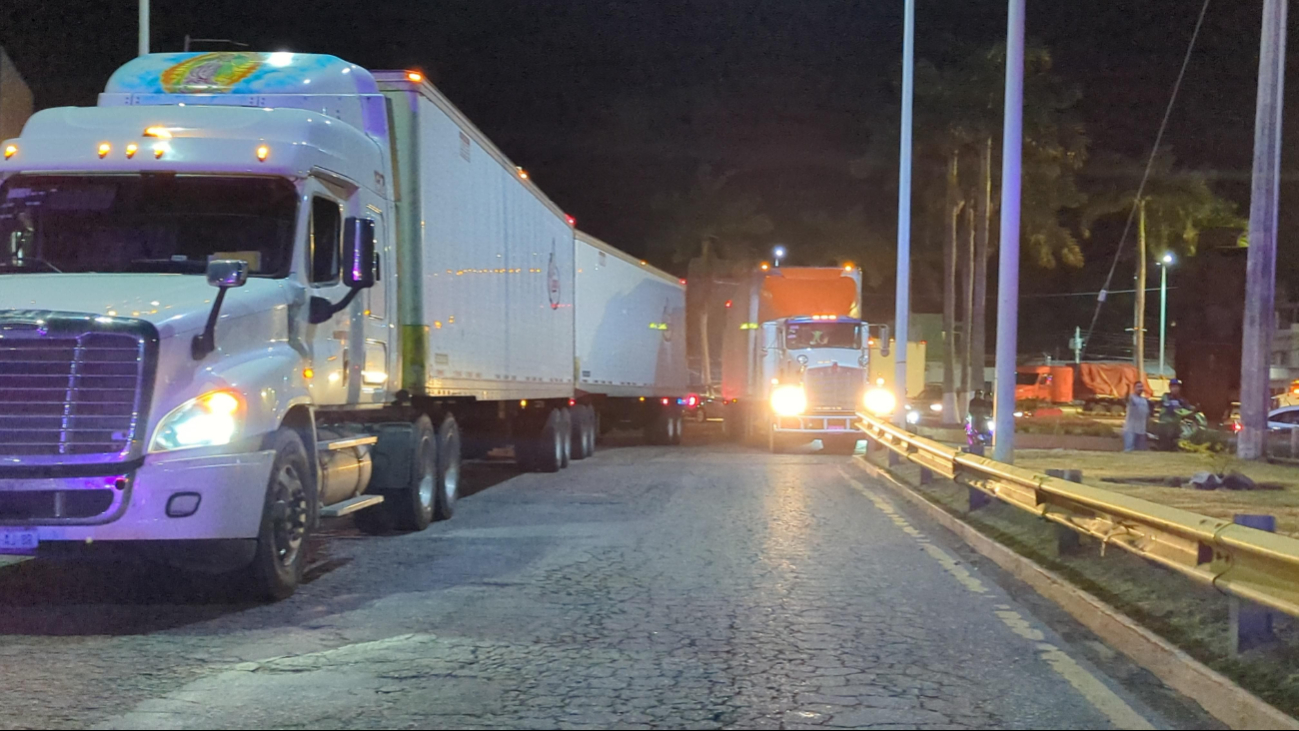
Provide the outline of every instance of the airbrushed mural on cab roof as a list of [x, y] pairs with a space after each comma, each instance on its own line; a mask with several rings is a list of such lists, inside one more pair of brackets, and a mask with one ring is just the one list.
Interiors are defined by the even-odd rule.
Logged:
[[110, 91], [133, 93], [212, 94], [271, 93], [282, 92], [303, 93], [312, 78], [323, 80], [337, 73], [351, 73], [354, 65], [333, 56], [310, 54], [247, 52], [212, 52], [199, 54], [189, 53], [152, 54], [129, 63], [110, 80]]

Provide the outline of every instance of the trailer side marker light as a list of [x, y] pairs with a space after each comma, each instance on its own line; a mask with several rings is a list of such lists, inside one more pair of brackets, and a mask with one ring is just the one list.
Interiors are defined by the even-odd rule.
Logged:
[[639, 400], [640, 402], [644, 402], [646, 400], [645, 397], [640, 397]]
[[111, 145], [106, 142], [104, 143], [100, 143], [98, 147], [98, 156], [102, 159], [106, 157], [111, 151]]
[[256, 148], [256, 156], [258, 160], [264, 162], [268, 157], [270, 152], [269, 147], [265, 145], [262, 145]]
[[529, 402], [525, 399], [521, 400], [520, 400], [519, 404], [521, 408], [526, 408], [528, 403]]
[[314, 370], [311, 368], [305, 368], [303, 371], [303, 375], [305, 379], [310, 379], [314, 378]]

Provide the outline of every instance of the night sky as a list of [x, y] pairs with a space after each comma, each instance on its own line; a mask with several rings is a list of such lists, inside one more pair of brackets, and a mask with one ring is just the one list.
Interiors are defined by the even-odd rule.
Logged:
[[[420, 68], [588, 232], [680, 272], [668, 253], [650, 246], [665, 215], [652, 202], [687, 187], [701, 163], [736, 172], [735, 184], [760, 196], [781, 237], [791, 235], [788, 223], [806, 210], [840, 211], [864, 202], [872, 215], [885, 217], [895, 204], [895, 192], [851, 175], [849, 164], [870, 149], [866, 119], [897, 103], [896, 80], [900, 63], [902, 2], [755, 0], [403, 0], [334, 1], [154, 0], [153, 50], [181, 50], [183, 35], [236, 39], [261, 50], [332, 53], [369, 68]], [[1094, 148], [1140, 156], [1149, 150], [1200, 6], [1199, 0], [1116, 0], [1112, 2], [1029, 2], [1028, 35], [1053, 50], [1058, 74], [1082, 87], [1078, 108]], [[1214, 0], [1166, 139], [1182, 164], [1214, 172], [1216, 190], [1247, 207], [1261, 0]], [[92, 104], [109, 73], [136, 52], [134, 1], [6, 0], [0, 6], [0, 40], [44, 106]], [[985, 47], [1005, 38], [1005, 2], [1000, 0], [918, 0], [918, 55], [941, 63], [964, 49]], [[1106, 230], [1084, 250], [1089, 262], [1082, 272], [1026, 272], [1025, 291], [1098, 288], [1118, 234]], [[1295, 149], [1299, 105], [1287, 103], [1287, 150]], [[1283, 213], [1281, 243], [1284, 259], [1298, 218]], [[1299, 185], [1287, 188], [1282, 210], [1299, 208]], [[793, 263], [798, 264], [798, 240], [789, 240]], [[1291, 52], [1290, 87], [1299, 82]], [[1288, 152], [1282, 164], [1291, 171], [1297, 158]]]

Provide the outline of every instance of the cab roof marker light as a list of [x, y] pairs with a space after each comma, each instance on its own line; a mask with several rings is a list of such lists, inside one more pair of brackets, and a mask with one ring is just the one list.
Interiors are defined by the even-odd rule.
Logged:
[[126, 156], [128, 159], [132, 158], [138, 150], [138, 145], [135, 143], [130, 143], [125, 147]]
[[5, 147], [4, 152], [4, 159], [7, 160], [14, 156], [17, 153], [18, 149], [16, 145], [10, 144]]
[[269, 155], [270, 149], [267, 145], [261, 145], [256, 148], [256, 157], [261, 162], [265, 162]]
[[172, 134], [168, 128], [160, 126], [150, 126], [145, 129], [142, 136], [149, 137], [153, 137], [163, 139], [172, 139]]
[[99, 144], [97, 149], [98, 157], [102, 159], [106, 157], [111, 151], [111, 145], [106, 142]]
[[161, 159], [169, 147], [164, 143], [157, 143], [153, 148], [155, 159]]

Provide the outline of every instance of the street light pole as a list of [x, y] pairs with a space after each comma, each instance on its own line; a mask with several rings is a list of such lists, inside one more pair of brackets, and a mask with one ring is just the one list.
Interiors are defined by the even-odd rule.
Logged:
[[[899, 404], [905, 404], [908, 396], [907, 381], [907, 357], [909, 337], [911, 215], [912, 180], [912, 123], [914, 91], [914, 46], [915, 0], [904, 0], [904, 33], [899, 184], [895, 317], [895, 385]], [[896, 425], [906, 429], [906, 409], [899, 407], [894, 413]]]
[[150, 0], [138, 0], [138, 56], [148, 55], [150, 51]]
[[1275, 315], [1274, 310], [1280, 155], [1281, 148], [1287, 0], [1264, 0], [1256, 112], [1255, 135], [1243, 329], [1240, 400], [1242, 430], [1237, 441], [1237, 456], [1242, 459], [1258, 459], [1264, 457], [1270, 390], [1271, 346]]
[[1160, 310], [1159, 362], [1160, 378], [1166, 378], [1165, 361], [1165, 353], [1167, 318], [1167, 282], [1168, 268], [1173, 260], [1172, 254], [1165, 254], [1161, 260]]
[[1025, 0], [1009, 0], [1008, 7], [1001, 208], [995, 377], [995, 399], [994, 460], [1007, 463], [1013, 462], [1019, 278], [1024, 59]]

